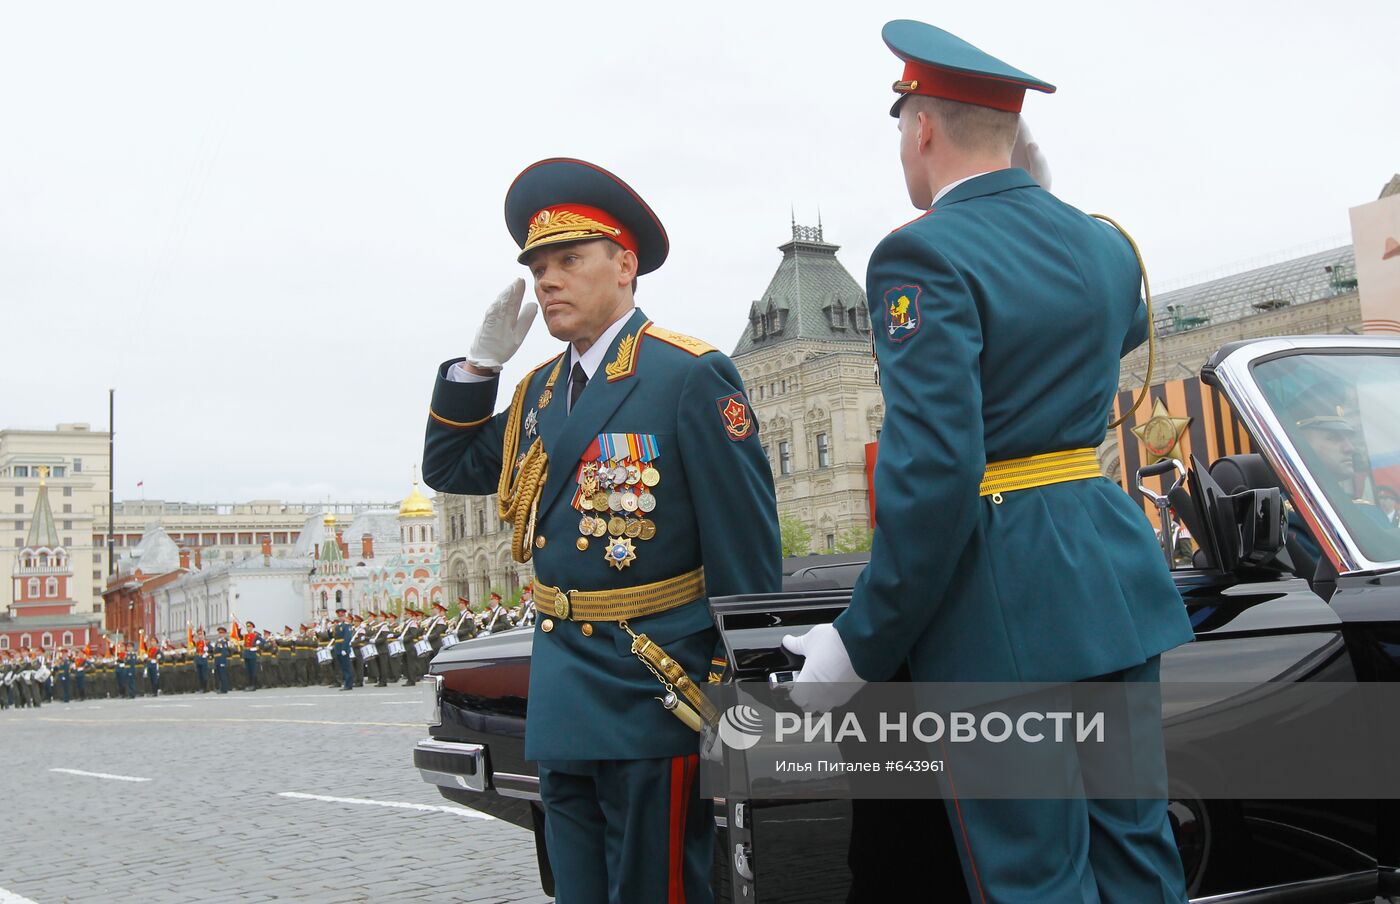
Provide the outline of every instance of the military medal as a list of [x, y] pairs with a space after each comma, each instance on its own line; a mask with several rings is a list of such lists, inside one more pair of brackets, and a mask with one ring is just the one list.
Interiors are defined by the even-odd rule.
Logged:
[[609, 495], [606, 491], [600, 490], [593, 495], [593, 506], [596, 511], [607, 511], [609, 507]]
[[644, 492], [637, 496], [637, 508], [644, 513], [650, 513], [656, 508], [656, 499], [650, 492]]
[[619, 512], [623, 510], [623, 495], [619, 492], [615, 491], [609, 495], [608, 502], [608, 509], [615, 512]]
[[582, 535], [587, 536], [591, 536], [593, 532], [593, 517], [585, 514], [581, 519], [579, 525], [579, 530]]
[[553, 393], [552, 388], [557, 380], [564, 362], [568, 355], [567, 353], [560, 356], [549, 375], [545, 386], [537, 402], [538, 409], [542, 410], [548, 407], [553, 397]]
[[524, 429], [527, 437], [533, 437], [537, 434], [538, 418], [537, 410], [532, 408], [527, 414], [524, 423]]
[[641, 531], [641, 522], [630, 518], [626, 523], [624, 534], [627, 537], [635, 539], [640, 537]]
[[626, 467], [626, 483], [629, 485], [635, 485], [641, 480], [641, 470], [637, 465], [633, 464]]
[[650, 488], [658, 485], [660, 480], [660, 475], [655, 467], [648, 465], [642, 472], [640, 478], [643, 485]]
[[654, 522], [649, 519], [642, 519], [639, 523], [639, 538], [643, 540], [649, 540], [655, 536], [656, 532], [656, 526]]
[[625, 523], [624, 519], [614, 514], [607, 522], [607, 532], [614, 536], [621, 536], [625, 531]]
[[637, 558], [631, 539], [625, 538], [612, 538], [605, 547], [605, 559], [609, 565], [620, 571]]
[[607, 520], [601, 517], [595, 517], [593, 523], [593, 528], [592, 535], [596, 538], [601, 538], [607, 533], [608, 525]]
[[622, 510], [626, 512], [635, 512], [639, 505], [637, 497], [635, 494], [628, 492], [621, 495], [620, 502]]

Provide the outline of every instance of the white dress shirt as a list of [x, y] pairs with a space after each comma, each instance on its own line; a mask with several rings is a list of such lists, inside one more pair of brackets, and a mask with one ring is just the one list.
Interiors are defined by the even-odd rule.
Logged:
[[934, 197], [929, 209], [932, 209], [938, 202], [943, 197], [955, 188], [963, 183], [980, 176], [985, 175], [993, 171], [986, 171], [962, 178], [943, 187]]
[[[608, 327], [603, 332], [584, 354], [579, 355], [577, 349], [570, 345], [570, 360], [564, 373], [566, 385], [575, 362], [579, 363], [590, 382], [594, 377], [613, 340], [634, 313], [635, 308], [630, 308]], [[452, 365], [447, 372], [447, 379], [456, 382], [482, 382], [496, 377], [478, 375], [465, 369], [462, 361]], [[570, 394], [566, 392], [565, 397], [567, 406]]]

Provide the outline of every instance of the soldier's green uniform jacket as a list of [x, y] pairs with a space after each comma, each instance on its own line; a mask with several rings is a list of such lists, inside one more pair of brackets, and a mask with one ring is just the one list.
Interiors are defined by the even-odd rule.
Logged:
[[[729, 358], [695, 339], [655, 327], [636, 309], [612, 341], [572, 412], [567, 411], [569, 351], [537, 368], [526, 379], [518, 449], [528, 450], [538, 434], [550, 459], [539, 503], [533, 563], [539, 581], [560, 588], [587, 591], [618, 589], [674, 578], [703, 566], [708, 595], [776, 591], [780, 584], [780, 548], [772, 479], [740, 377]], [[656, 702], [665, 691], [630, 650], [630, 637], [614, 622], [593, 623], [586, 637], [580, 623], [556, 618], [542, 606], [534, 631], [525, 755], [532, 760], [638, 759], [695, 753], [698, 735]], [[607, 537], [590, 540], [586, 549], [579, 549], [581, 512], [572, 506], [580, 463], [601, 433], [655, 436], [658, 483], [653, 488], [655, 537], [633, 541], [636, 559], [620, 571], [606, 562]], [[439, 367], [425, 439], [423, 470], [425, 482], [441, 491], [478, 496], [497, 491], [508, 414], [493, 414], [499, 379], [474, 383], [452, 382], [445, 375], [453, 360]], [[661, 645], [697, 681], [705, 681], [718, 639], [704, 597], [671, 610], [631, 621], [631, 627]], [[547, 397], [545, 387], [558, 364], [561, 372]]]
[[887, 680], [907, 658], [914, 680], [1059, 682], [1083, 679], [1137, 666], [1193, 637], [1191, 626], [1144, 513], [1116, 483], [1101, 477], [979, 497], [985, 464], [1072, 449], [1093, 449], [1102, 442], [1118, 384], [1119, 358], [1145, 341], [1147, 325], [1135, 252], [1120, 232], [1056, 199], [1019, 168], [979, 175], [951, 189], [927, 214], [882, 239], [869, 262], [867, 294], [887, 413], [875, 473], [876, 525], [870, 563], [855, 584], [852, 607], [835, 621], [857, 673], [867, 680]]

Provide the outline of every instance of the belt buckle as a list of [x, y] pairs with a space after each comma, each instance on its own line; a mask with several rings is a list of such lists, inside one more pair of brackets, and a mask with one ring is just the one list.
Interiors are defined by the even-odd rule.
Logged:
[[560, 589], [557, 594], [554, 603], [554, 609], [556, 617], [566, 620], [569, 619], [571, 608], [569, 596], [573, 591]]

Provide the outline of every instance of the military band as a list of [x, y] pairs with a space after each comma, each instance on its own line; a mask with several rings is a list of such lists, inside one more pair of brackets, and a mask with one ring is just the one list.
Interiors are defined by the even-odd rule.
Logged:
[[[250, 621], [235, 640], [222, 625], [211, 642], [205, 629], [188, 631], [182, 644], [140, 638], [145, 645], [116, 643], [106, 655], [95, 655], [91, 647], [0, 650], [0, 709], [37, 707], [50, 702], [77, 703], [91, 699], [132, 698], [194, 693], [223, 693], [271, 687], [348, 687], [363, 687], [413, 686], [426, 674], [430, 661], [443, 648], [477, 636], [534, 623], [527, 590], [521, 605], [509, 610], [499, 605], [476, 613], [460, 598], [460, 611], [449, 616], [449, 608], [435, 603], [431, 614], [406, 606], [402, 615], [372, 609], [361, 615], [346, 615], [344, 621], [285, 627], [278, 633], [257, 629]], [[318, 652], [323, 651], [335, 674], [318, 670]], [[339, 660], [335, 649], [343, 642], [350, 653]]]

